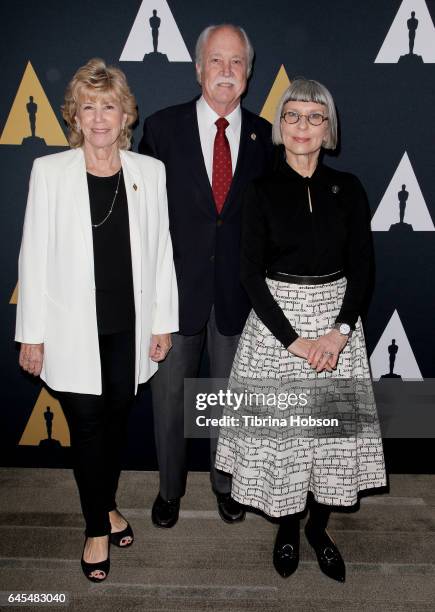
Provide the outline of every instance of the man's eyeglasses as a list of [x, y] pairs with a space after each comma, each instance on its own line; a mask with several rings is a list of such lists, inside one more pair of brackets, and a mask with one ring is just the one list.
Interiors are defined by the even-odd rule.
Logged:
[[294, 124], [298, 122], [301, 117], [305, 117], [310, 124], [314, 126], [319, 126], [326, 120], [329, 118], [324, 116], [320, 113], [315, 112], [307, 115], [299, 113], [295, 111], [287, 111], [281, 115], [281, 119], [283, 119], [288, 124]]

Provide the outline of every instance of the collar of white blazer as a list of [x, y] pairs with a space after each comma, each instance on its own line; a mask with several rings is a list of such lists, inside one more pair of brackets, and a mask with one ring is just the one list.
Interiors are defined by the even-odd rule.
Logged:
[[[133, 183], [128, 186], [125, 174], [133, 176], [138, 181], [140, 177], [140, 172], [134, 159], [134, 154], [132, 154], [128, 151], [120, 149], [119, 154], [120, 152], [121, 164], [123, 169], [124, 179], [126, 184], [126, 188], [131, 187], [135, 184], [137, 189], [137, 183]], [[71, 158], [71, 165], [81, 164], [86, 173], [85, 159], [84, 152], [82, 147], [78, 147], [70, 150]]]

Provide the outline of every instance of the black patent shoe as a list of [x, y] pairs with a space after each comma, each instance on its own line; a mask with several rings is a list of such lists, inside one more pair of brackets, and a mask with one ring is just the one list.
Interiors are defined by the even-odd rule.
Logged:
[[276, 570], [283, 578], [288, 577], [296, 571], [299, 561], [299, 545], [300, 541], [299, 530], [295, 532], [282, 529], [281, 526], [278, 530], [273, 551], [273, 563]]
[[246, 513], [244, 507], [238, 502], [232, 498], [230, 493], [223, 494], [217, 493], [216, 495], [219, 515], [223, 521], [227, 523], [232, 523], [244, 521]]
[[[129, 523], [127, 523], [127, 527], [123, 530], [119, 532], [115, 532], [110, 534], [109, 539], [110, 539], [110, 543], [120, 548], [126, 548], [132, 545], [134, 540], [134, 536], [133, 531]], [[126, 538], [130, 538], [130, 541], [124, 542], [122, 541]]]
[[322, 572], [330, 578], [340, 582], [345, 582], [345, 564], [337, 547], [325, 530], [319, 533], [311, 528], [308, 521], [305, 527], [305, 533], [308, 541], [316, 553], [319, 566]]
[[[85, 562], [83, 557], [84, 549], [81, 560], [81, 564], [82, 570], [87, 579], [93, 582], [103, 582], [107, 577], [109, 573], [110, 567], [110, 557], [103, 561], [96, 563], [89, 563]], [[101, 572], [103, 575], [99, 577], [91, 576], [96, 571]], [[85, 539], [85, 546], [86, 544], [86, 537]]]
[[157, 527], [167, 528], [171, 528], [177, 523], [179, 515], [180, 502], [179, 498], [172, 499], [167, 501], [162, 498], [159, 492], [154, 502], [151, 515], [153, 524]]

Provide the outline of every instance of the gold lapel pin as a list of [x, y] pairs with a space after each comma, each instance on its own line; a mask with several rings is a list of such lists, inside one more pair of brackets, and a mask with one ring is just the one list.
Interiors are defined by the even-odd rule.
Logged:
[[136, 192], [138, 188], [136, 184], [134, 182], [133, 187], [133, 188]]
[[256, 134], [254, 133], [251, 134], [251, 138], [254, 142], [256, 139]]

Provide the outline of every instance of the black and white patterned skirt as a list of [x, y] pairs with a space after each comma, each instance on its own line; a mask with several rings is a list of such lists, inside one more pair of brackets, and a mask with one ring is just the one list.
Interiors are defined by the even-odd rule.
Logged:
[[[243, 504], [257, 508], [269, 516], [278, 517], [302, 511], [306, 505], [307, 492], [312, 491], [316, 500], [323, 504], [348, 506], [356, 504], [358, 491], [387, 485], [382, 442], [371, 385], [367, 355], [361, 320], [357, 322], [355, 330], [339, 357], [337, 368], [333, 373], [323, 372], [317, 374], [304, 359], [291, 355], [271, 333], [252, 310], [247, 320], [238, 346], [229, 381], [229, 389], [244, 389], [256, 392], [272, 381], [278, 384], [274, 389], [291, 389], [293, 381], [295, 387], [304, 381], [311, 383], [328, 379], [362, 381], [369, 385], [371, 394], [368, 408], [372, 421], [371, 435], [358, 435], [334, 437], [324, 436], [299, 436], [276, 433], [276, 429], [262, 427], [261, 434], [255, 428], [224, 426], [220, 428], [215, 464], [217, 469], [232, 474], [232, 497]], [[268, 286], [273, 296], [298, 334], [313, 340], [331, 329], [340, 310], [346, 287], [346, 278], [341, 279], [320, 285], [298, 285], [267, 279]]]

